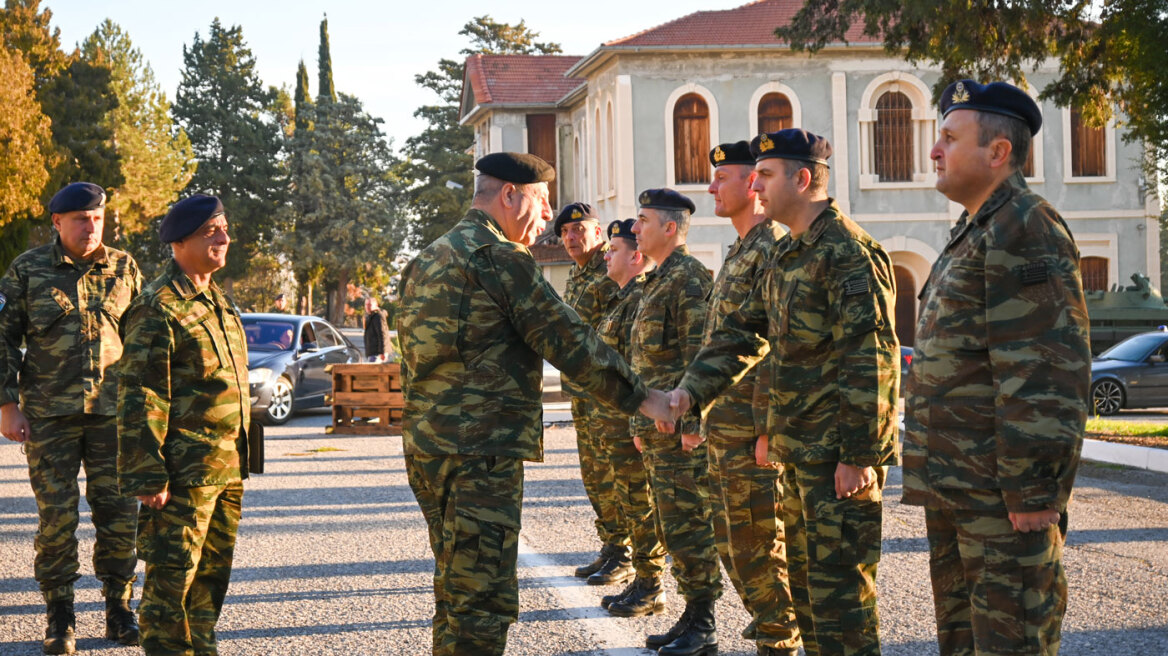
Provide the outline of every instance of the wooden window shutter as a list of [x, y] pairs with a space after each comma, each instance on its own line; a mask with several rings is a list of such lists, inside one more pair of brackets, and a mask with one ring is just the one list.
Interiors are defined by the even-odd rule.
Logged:
[[792, 107], [788, 98], [783, 94], [775, 92], [764, 94], [758, 105], [758, 133], [773, 132], [794, 127]]
[[680, 184], [706, 184], [710, 181], [708, 156], [710, 148], [709, 112], [707, 104], [702, 97], [694, 92], [681, 97], [675, 105], [673, 115], [675, 183]]
[[1071, 126], [1072, 177], [1089, 177], [1106, 175], [1105, 156], [1105, 133], [1103, 127], [1092, 127], [1085, 124], [1082, 120], [1078, 110], [1074, 108], [1070, 109]]
[[1083, 287], [1085, 291], [1106, 291], [1108, 287], [1108, 259], [1103, 257], [1090, 256], [1081, 258], [1080, 265]]
[[873, 133], [873, 143], [875, 166], [875, 171], [881, 182], [892, 182], [911, 181], [913, 173], [913, 156], [912, 103], [906, 95], [899, 92], [892, 91], [884, 93], [877, 101], [876, 108], [877, 115]]

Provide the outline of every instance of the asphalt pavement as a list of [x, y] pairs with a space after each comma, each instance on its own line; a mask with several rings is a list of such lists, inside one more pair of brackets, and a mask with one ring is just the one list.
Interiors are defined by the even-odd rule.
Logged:
[[[399, 437], [324, 435], [329, 415], [318, 411], [268, 431], [268, 473], [248, 481], [233, 580], [219, 628], [221, 655], [426, 654], [429, 648], [432, 565], [424, 524], [406, 481]], [[1072, 589], [1061, 654], [1118, 654], [1146, 656], [1168, 653], [1168, 474], [1086, 464], [1078, 479], [1065, 560]], [[510, 634], [508, 656], [591, 655], [631, 656], [651, 653], [640, 647], [644, 632], [665, 630], [682, 610], [670, 580], [666, 615], [639, 619], [610, 619], [598, 606], [600, 596], [615, 589], [588, 586], [570, 576], [573, 567], [591, 560], [598, 546], [579, 477], [573, 429], [554, 425], [546, 431], [546, 461], [528, 464], [520, 561], [521, 618]], [[900, 470], [894, 467], [889, 478], [879, 585], [883, 653], [893, 656], [936, 654], [922, 510], [900, 504]], [[32, 574], [35, 508], [20, 447], [6, 442], [0, 446], [0, 656], [40, 654], [44, 608]], [[85, 506], [80, 532], [83, 577], [78, 583], [78, 651], [116, 655], [141, 653], [103, 640], [100, 584], [92, 577], [92, 526]], [[754, 647], [737, 636], [748, 620], [730, 586], [717, 607], [721, 655], [754, 655]]]

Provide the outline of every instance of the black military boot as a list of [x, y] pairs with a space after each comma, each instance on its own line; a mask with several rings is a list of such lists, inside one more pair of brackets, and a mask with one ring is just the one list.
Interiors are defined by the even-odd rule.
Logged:
[[689, 624], [693, 608], [688, 602], [681, 616], [677, 621], [666, 633], [660, 634], [651, 634], [647, 636], [645, 642], [647, 647], [655, 650], [665, 645], [670, 643], [678, 637], [685, 631]]
[[661, 579], [637, 577], [626, 594], [621, 598], [612, 602], [608, 607], [608, 614], [619, 617], [637, 617], [658, 614], [665, 610], [665, 596]]
[[673, 641], [659, 648], [658, 652], [659, 656], [712, 656], [717, 654], [718, 647], [716, 639], [714, 607], [714, 600], [705, 600], [687, 603], [687, 609], [692, 608], [689, 622], [685, 630]]
[[575, 577], [582, 578], [587, 578], [601, 569], [611, 557], [624, 548], [617, 545], [606, 544], [602, 548], [597, 558], [589, 565], [578, 567], [574, 573]]
[[631, 593], [637, 587], [637, 581], [635, 578], [633, 581], [629, 582], [621, 592], [614, 594], [604, 595], [601, 600], [601, 604], [602, 608], [607, 609], [614, 603], [623, 599]]
[[134, 612], [130, 609], [129, 600], [114, 598], [106, 598], [106, 631], [105, 638], [128, 646], [135, 646], [139, 644], [139, 628]]
[[47, 627], [43, 644], [43, 654], [73, 654], [75, 650], [75, 631], [76, 623], [74, 609], [72, 600], [63, 600], [47, 603]]
[[758, 656], [798, 656], [798, 649], [789, 649], [760, 645], [757, 648], [757, 652]]
[[592, 585], [610, 585], [623, 583], [634, 577], [635, 573], [632, 566], [631, 557], [631, 551], [628, 547], [623, 548], [617, 547], [621, 549], [608, 559], [601, 568], [587, 578], [587, 584]]

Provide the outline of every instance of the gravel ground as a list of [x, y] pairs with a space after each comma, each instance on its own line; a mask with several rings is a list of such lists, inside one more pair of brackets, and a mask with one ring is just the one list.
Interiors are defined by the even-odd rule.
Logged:
[[[406, 482], [399, 437], [324, 436], [328, 415], [317, 413], [295, 418], [288, 427], [268, 429], [268, 473], [248, 481], [232, 586], [218, 629], [223, 655], [423, 654], [428, 652], [432, 566], [423, 523]], [[1078, 483], [1065, 559], [1072, 587], [1062, 654], [1168, 654], [1168, 475], [1085, 464]], [[570, 576], [572, 567], [590, 560], [598, 547], [576, 466], [574, 434], [570, 427], [552, 427], [546, 432], [546, 462], [528, 464], [520, 563], [521, 621], [510, 631], [509, 656], [606, 654], [620, 656], [651, 653], [639, 648], [644, 632], [667, 629], [681, 611], [671, 580], [667, 614], [643, 619], [611, 619], [598, 608], [599, 597], [613, 589], [588, 587]], [[900, 472], [895, 468], [890, 475], [879, 588], [884, 654], [895, 656], [936, 654], [927, 573], [927, 550], [921, 509], [899, 505]], [[0, 444], [0, 656], [39, 654], [44, 609], [31, 573], [35, 511], [19, 446]], [[100, 639], [102, 618], [99, 583], [92, 577], [91, 555], [93, 532], [86, 507], [80, 533], [83, 577], [78, 583], [78, 649], [115, 655], [140, 653]], [[753, 646], [737, 636], [747, 619], [736, 596], [730, 588], [717, 606], [721, 655], [754, 655]]]

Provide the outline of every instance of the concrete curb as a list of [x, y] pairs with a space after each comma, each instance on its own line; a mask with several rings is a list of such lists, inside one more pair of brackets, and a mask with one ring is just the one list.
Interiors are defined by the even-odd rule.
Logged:
[[1127, 466], [1165, 473], [1168, 473], [1168, 449], [1162, 449], [1088, 439], [1085, 439], [1082, 451], [1082, 458], [1094, 461]]

